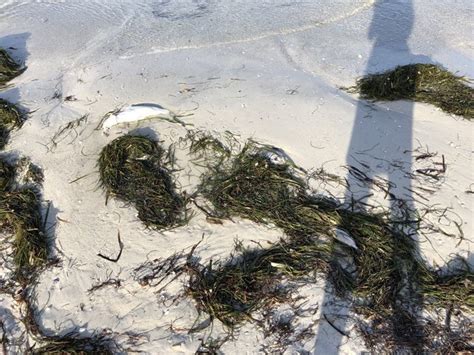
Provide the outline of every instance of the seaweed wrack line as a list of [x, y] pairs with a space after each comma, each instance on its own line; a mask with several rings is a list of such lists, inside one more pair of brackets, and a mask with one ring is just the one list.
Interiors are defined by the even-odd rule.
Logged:
[[[230, 260], [211, 262], [207, 265], [188, 264], [190, 275], [189, 292], [196, 301], [199, 308], [231, 328], [238, 326], [242, 321], [253, 319], [252, 313], [288, 299], [291, 290], [282, 286], [281, 281], [300, 280], [315, 271], [328, 273], [330, 280], [339, 296], [353, 293], [356, 310], [377, 322], [407, 325], [404, 329], [393, 328], [394, 338], [416, 347], [423, 337], [414, 308], [425, 306], [447, 308], [452, 306], [473, 312], [474, 298], [470, 289], [474, 280], [472, 271], [466, 263], [448, 275], [441, 275], [438, 271], [429, 269], [416, 250], [411, 234], [406, 229], [413, 231], [412, 218], [392, 224], [385, 214], [374, 214], [359, 210], [354, 206], [356, 212], [344, 208], [334, 201], [312, 194], [305, 180], [301, 175], [302, 169], [281, 154], [281, 149], [250, 141], [238, 152], [231, 155], [211, 138], [199, 137], [193, 153], [202, 156], [216, 154], [216, 158], [209, 160], [209, 169], [202, 177], [199, 191], [212, 205], [201, 209], [214, 218], [242, 217], [258, 223], [271, 224], [282, 229], [288, 237], [266, 248], [238, 248]], [[356, 247], [335, 237], [338, 230], [344, 231], [355, 243]], [[196, 146], [207, 154], [197, 152]]]
[[[38, 354], [66, 353], [79, 353], [92, 352], [104, 354], [111, 354], [112, 343], [104, 336], [93, 336], [89, 338], [80, 338], [75, 334], [68, 334], [64, 336], [44, 336], [37, 324], [31, 302], [31, 293], [35, 278], [40, 270], [48, 264], [48, 245], [46, 223], [49, 207], [43, 220], [41, 210], [41, 197], [40, 190], [42, 179], [42, 171], [24, 158], [16, 162], [10, 162], [7, 156], [1, 155], [0, 160], [0, 232], [13, 233], [13, 267], [13, 287], [22, 287], [22, 291], [19, 295], [17, 290], [9, 290], [10, 280], [5, 284], [2, 283], [2, 292], [11, 293], [17, 299], [23, 301], [22, 305], [26, 307], [26, 313], [22, 321], [26, 327], [28, 341], [24, 344], [27, 353]], [[21, 127], [24, 117], [16, 106], [0, 98], [0, 151], [8, 142], [10, 131]], [[0, 87], [23, 72], [22, 68], [9, 57], [7, 52], [0, 48]], [[4, 351], [8, 351], [8, 336], [3, 334], [2, 342]], [[22, 168], [26, 168], [24, 176], [20, 180], [19, 173]], [[28, 343], [31, 336], [35, 342], [32, 347]]]

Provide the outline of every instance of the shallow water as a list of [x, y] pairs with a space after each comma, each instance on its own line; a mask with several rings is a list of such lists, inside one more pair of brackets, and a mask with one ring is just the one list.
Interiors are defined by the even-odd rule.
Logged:
[[146, 51], [165, 51], [185, 47], [196, 47], [222, 43], [249, 41], [282, 34], [302, 31], [344, 19], [372, 5], [373, 0], [336, 1], [290, 1], [286, 0], [255, 2], [251, 1], [218, 1], [202, 0], [172, 1], [168, 0], [154, 1], [35, 1], [8, 1], [0, 6], [2, 12], [0, 18], [21, 18], [26, 22], [39, 20], [44, 22], [46, 28], [54, 24], [57, 35], [62, 35], [60, 27], [69, 32], [75, 28], [98, 26], [97, 36], [103, 27], [121, 27], [120, 33], [115, 33], [114, 39], [120, 48], [125, 49], [128, 54]]

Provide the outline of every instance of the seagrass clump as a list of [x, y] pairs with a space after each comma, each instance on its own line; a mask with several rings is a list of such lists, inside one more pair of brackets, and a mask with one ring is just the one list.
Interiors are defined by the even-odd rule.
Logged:
[[106, 339], [99, 337], [79, 338], [72, 335], [67, 336], [58, 337], [43, 337], [42, 342], [45, 345], [35, 348], [31, 348], [28, 353], [35, 355], [47, 355], [64, 354], [83, 355], [87, 354], [110, 355], [114, 353], [110, 344]]
[[470, 81], [464, 77], [458, 76], [448, 71], [437, 65], [416, 63], [397, 67], [382, 73], [370, 74], [359, 79], [352, 90], [358, 91], [362, 98], [380, 101], [407, 100], [412, 100], [432, 104], [440, 108], [445, 112], [461, 116], [470, 120], [474, 119], [474, 88], [470, 85]]
[[[228, 260], [213, 262], [206, 266], [190, 267], [189, 291], [201, 309], [230, 327], [252, 318], [252, 314], [284, 299], [290, 290], [282, 286], [285, 282], [298, 281], [316, 271], [325, 271], [337, 295], [352, 293], [355, 310], [369, 318], [374, 325], [379, 324], [395, 343], [415, 349], [425, 346], [423, 328], [417, 313], [423, 306], [442, 307], [452, 304], [465, 308], [473, 304], [469, 271], [442, 277], [428, 267], [417, 251], [416, 244], [412, 237], [415, 217], [404, 220], [391, 221], [390, 213], [370, 213], [355, 205], [349, 209], [333, 200], [321, 197], [311, 190], [305, 178], [304, 170], [297, 166], [278, 148], [249, 141], [243, 148], [204, 173], [198, 191], [210, 204], [204, 209], [211, 217], [226, 219], [237, 217], [280, 228], [287, 237], [267, 248], [240, 249]], [[352, 243], [337, 237], [337, 230], [343, 231], [352, 239]]]
[[[310, 193], [306, 181], [300, 174], [303, 170], [294, 165], [291, 159], [280, 159], [281, 164], [273, 163], [282, 151], [276, 148], [249, 142], [240, 152], [227, 162], [220, 164], [219, 170], [212, 169], [211, 173], [203, 176], [199, 190], [211, 203], [213, 215], [220, 218], [228, 218], [237, 217], [246, 218], [258, 223], [270, 224], [282, 229], [289, 238], [279, 246], [293, 251], [280, 260], [271, 260], [271, 262], [284, 265], [290, 270], [294, 269], [289, 262], [297, 263], [311, 258], [306, 258], [308, 252], [312, 259], [327, 270], [333, 254], [345, 255], [353, 259], [358, 270], [357, 276], [349, 280], [347, 273], [341, 272], [332, 273], [331, 278], [338, 292], [342, 294], [354, 287], [354, 292], [363, 297], [371, 296], [372, 306], [384, 311], [393, 307], [389, 299], [393, 293], [399, 278], [393, 277], [398, 274], [397, 265], [402, 262], [415, 259], [410, 241], [393, 231], [384, 215], [378, 215], [344, 210], [334, 201], [316, 196]], [[359, 248], [355, 249], [337, 241], [334, 237], [336, 228], [341, 228], [350, 234]], [[394, 256], [399, 247], [406, 251], [399, 256], [400, 260], [394, 260]], [[316, 255], [311, 248], [323, 248]], [[309, 263], [305, 270], [315, 270]], [[227, 272], [228, 267], [224, 267], [221, 272]], [[332, 270], [338, 267], [332, 262]], [[248, 277], [252, 279], [262, 279], [262, 277]], [[223, 289], [217, 286], [216, 290]]]
[[[455, 258], [452, 262], [448, 263], [448, 270], [439, 270], [433, 271], [426, 275], [423, 285], [423, 294], [429, 304], [446, 309], [452, 307], [456, 307], [470, 312], [474, 312], [474, 271], [471, 265], [465, 260], [461, 258]], [[453, 266], [456, 261], [457, 265]]]
[[[267, 224], [272, 223], [281, 228], [289, 235], [308, 236], [313, 236], [317, 234], [328, 234], [331, 226], [337, 226], [340, 222], [339, 216], [335, 210], [336, 205], [328, 200], [315, 198], [306, 193], [307, 186], [303, 178], [294, 173], [301, 170], [290, 160], [280, 156], [281, 150], [274, 147], [263, 145], [250, 141], [243, 148], [240, 152], [220, 164], [202, 177], [199, 192], [212, 203], [213, 213], [216, 217], [225, 218], [238, 216], [249, 219], [255, 222]], [[273, 164], [271, 158], [281, 158], [282, 164]]]
[[[237, 248], [236, 254], [226, 261], [210, 263], [203, 267], [188, 265], [190, 276], [188, 291], [198, 304], [198, 308], [206, 312], [213, 318], [218, 319], [226, 326], [232, 328], [247, 320], [251, 320], [254, 312], [264, 309], [288, 300], [294, 287], [290, 282], [313, 276], [318, 272], [326, 272], [331, 270], [333, 278], [338, 278], [350, 283], [351, 279], [339, 265], [330, 263], [331, 247], [328, 243], [321, 243], [310, 239], [300, 243], [289, 243], [283, 240], [266, 248]], [[286, 280], [286, 284], [281, 283]]]
[[166, 229], [184, 224], [186, 220], [186, 202], [184, 197], [177, 192], [171, 175], [167, 153], [157, 142], [145, 137], [126, 135], [116, 139], [103, 148], [98, 161], [101, 183], [108, 197], [113, 196], [125, 202], [134, 205], [138, 212], [138, 217], [146, 226], [161, 229]]
[[13, 243], [15, 268], [18, 278], [28, 277], [28, 273], [32, 271], [33, 269], [46, 263], [47, 259], [47, 240], [43, 228], [41, 209], [40, 197], [35, 189], [31, 188], [22, 188], [0, 193], [0, 229], [10, 231], [13, 235]]
[[24, 70], [21, 65], [15, 62], [11, 57], [4, 49], [0, 48], [0, 88], [17, 76], [21, 74]]
[[206, 132], [198, 130], [193, 130], [188, 132], [184, 140], [185, 142], [189, 143], [189, 152], [195, 165], [201, 166], [210, 169], [214, 166], [218, 166], [219, 165], [231, 156], [233, 144], [237, 144], [234, 136], [230, 132], [226, 132], [223, 138], [225, 139], [228, 144], [224, 144], [220, 139]]
[[0, 194], [2, 194], [10, 190], [10, 189], [13, 185], [15, 181], [15, 176], [16, 172], [15, 170], [15, 166], [10, 163], [5, 159], [2, 157], [0, 157]]
[[20, 112], [16, 106], [6, 101], [7, 100], [0, 99], [0, 149], [3, 149], [7, 143], [10, 135], [10, 133], [13, 129], [20, 128], [23, 122], [22, 116]]
[[41, 210], [41, 199], [37, 190], [34, 186], [28, 187], [21, 187], [15, 180], [17, 172], [17, 167], [14, 163], [10, 163], [5, 157], [0, 157], [0, 231], [12, 234], [13, 258], [15, 265], [15, 272], [18, 280], [27, 279], [33, 269], [44, 264], [47, 260], [47, 243], [42, 221]]

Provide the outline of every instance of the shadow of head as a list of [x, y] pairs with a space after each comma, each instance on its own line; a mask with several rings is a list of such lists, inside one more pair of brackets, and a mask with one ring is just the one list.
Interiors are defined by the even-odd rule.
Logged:
[[373, 16], [368, 35], [369, 39], [372, 39], [385, 45], [389, 45], [396, 46], [405, 45], [412, 31], [415, 16], [413, 7], [412, 0], [377, 0], [374, 6]]
[[[27, 42], [30, 37], [30, 33], [25, 32], [17, 34], [9, 35], [0, 38], [0, 49], [4, 49], [8, 57], [20, 66], [13, 69], [9, 66], [3, 67], [1, 61], [0, 66], [0, 89], [2, 89], [1, 95], [3, 99], [15, 104], [19, 102], [20, 98], [20, 94], [18, 88], [10, 84], [10, 81], [22, 74], [26, 69], [25, 63], [29, 54], [27, 50]], [[29, 111], [17, 105], [23, 113]]]
[[17, 63], [25, 64], [27, 58], [29, 54], [27, 50], [27, 42], [31, 34], [27, 32], [22, 33], [9, 35], [0, 38], [0, 48], [4, 48], [11, 56]]

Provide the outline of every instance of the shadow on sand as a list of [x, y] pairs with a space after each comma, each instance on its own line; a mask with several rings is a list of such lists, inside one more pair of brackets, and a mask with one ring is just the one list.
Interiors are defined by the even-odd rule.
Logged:
[[[373, 105], [359, 99], [346, 160], [347, 166], [354, 166], [363, 171], [371, 179], [377, 176], [383, 177], [387, 183], [391, 219], [407, 218], [406, 213], [414, 213], [413, 199], [410, 192], [412, 182], [410, 176], [405, 173], [412, 170], [413, 112], [413, 103], [408, 101], [388, 103], [381, 105]], [[374, 41], [364, 74], [379, 72], [410, 63], [431, 63], [430, 58], [413, 54], [408, 45], [408, 40], [412, 30], [415, 17], [412, 0], [401, 1], [379, 0], [374, 4], [372, 20], [368, 34], [368, 38]], [[327, 289], [322, 306], [322, 317], [315, 345], [315, 354], [326, 354], [329, 348], [336, 354], [347, 337], [341, 333], [349, 335], [346, 329], [348, 321], [350, 304], [336, 300], [331, 291]], [[404, 320], [402, 314], [413, 311], [413, 300], [418, 300], [416, 304], [421, 305], [421, 296], [416, 294], [416, 286], [406, 277], [404, 284], [399, 286], [410, 291], [397, 294], [397, 302], [392, 304], [390, 312], [397, 315], [391, 326], [392, 336], [396, 343], [401, 344], [417, 342], [422, 346], [423, 338], [423, 330], [420, 324], [413, 324], [413, 319]], [[348, 187], [345, 198], [346, 204], [351, 204], [355, 201], [362, 205], [368, 201], [374, 192], [370, 184], [363, 184], [350, 173], [347, 177]], [[326, 321], [324, 317], [328, 318], [341, 332]], [[391, 255], [392, 260], [397, 261], [397, 255]], [[411, 329], [411, 334], [407, 334], [407, 326]]]

